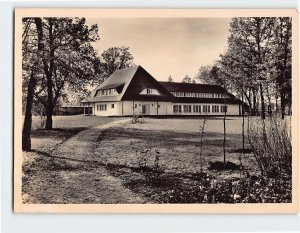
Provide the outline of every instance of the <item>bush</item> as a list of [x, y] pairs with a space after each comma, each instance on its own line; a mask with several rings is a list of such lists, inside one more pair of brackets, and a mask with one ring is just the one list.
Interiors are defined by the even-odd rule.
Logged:
[[281, 179], [258, 177], [253, 177], [237, 179], [219, 180], [212, 176], [207, 175], [206, 179], [204, 179], [196, 185], [186, 185], [178, 184], [170, 189], [162, 195], [161, 202], [166, 203], [290, 203], [292, 199], [291, 190], [291, 180], [287, 179]]
[[286, 121], [280, 119], [276, 117], [271, 117], [264, 120], [259, 120], [251, 124], [249, 133], [248, 137], [249, 143], [254, 154], [256, 160], [258, 164], [262, 175], [269, 177], [275, 177], [285, 175], [291, 176], [292, 168], [292, 155], [291, 136], [289, 133], [289, 128]]

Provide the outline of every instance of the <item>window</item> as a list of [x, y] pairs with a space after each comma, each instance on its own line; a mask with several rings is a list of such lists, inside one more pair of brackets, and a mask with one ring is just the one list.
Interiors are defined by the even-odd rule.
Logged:
[[111, 104], [111, 108], [114, 108], [114, 104]]
[[200, 112], [199, 109], [200, 106], [196, 105], [193, 105], [193, 112], [197, 113]]
[[137, 108], [137, 104], [135, 104], [135, 108]]
[[184, 104], [183, 109], [185, 113], [190, 113], [191, 111], [191, 105], [185, 105]]
[[219, 112], [219, 106], [217, 105], [213, 105], [212, 108], [212, 112], [214, 113]]
[[153, 90], [151, 89], [147, 89], [147, 94], [152, 94]]
[[181, 105], [173, 105], [173, 112], [176, 113], [181, 113], [182, 112], [181, 109]]
[[227, 106], [221, 106], [221, 112], [223, 112], [223, 113], [227, 112]]
[[203, 112], [205, 113], [210, 112], [210, 105], [203, 105]]
[[197, 113], [201, 113], [201, 105], [193, 105], [193, 112]]
[[105, 104], [97, 104], [97, 111], [106, 111], [107, 109], [107, 105]]

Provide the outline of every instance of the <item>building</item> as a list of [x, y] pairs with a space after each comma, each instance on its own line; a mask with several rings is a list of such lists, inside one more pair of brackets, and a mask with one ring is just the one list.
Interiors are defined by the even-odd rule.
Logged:
[[188, 83], [164, 82], [159, 82], [140, 66], [136, 66], [116, 71], [95, 89], [91, 94], [89, 99], [82, 101], [82, 105], [88, 109], [92, 108], [92, 114], [102, 116], [130, 116], [138, 114], [147, 115], [169, 116], [178, 115], [223, 115], [227, 110], [227, 115], [241, 115], [242, 109], [242, 102], [219, 85], [194, 84]]

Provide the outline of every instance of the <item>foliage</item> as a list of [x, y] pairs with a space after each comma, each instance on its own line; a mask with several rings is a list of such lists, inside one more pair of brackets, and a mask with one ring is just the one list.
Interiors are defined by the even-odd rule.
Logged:
[[104, 80], [117, 70], [126, 68], [130, 67], [134, 65], [133, 60], [133, 56], [129, 51], [129, 47], [112, 47], [106, 50], [101, 54], [100, 61], [101, 79]]
[[291, 98], [291, 18], [283, 17], [276, 18], [272, 17], [241, 17], [239, 18], [233, 18], [230, 24], [230, 35], [228, 39], [228, 48], [226, 52], [220, 55], [220, 59], [212, 66], [201, 67], [196, 78], [205, 83], [223, 85], [221, 75], [226, 76], [228, 90], [240, 96], [243, 94], [247, 103], [250, 107], [252, 116], [259, 112], [259, 101], [263, 110], [266, 100], [270, 106], [273, 101], [277, 104], [277, 100], [280, 96], [281, 102], [281, 108], [283, 113], [286, 105], [290, 104]]
[[289, 128], [287, 124], [286, 120], [282, 120], [275, 116], [269, 118], [265, 120], [261, 120], [251, 125], [248, 137], [248, 140], [252, 150], [253, 150], [254, 156], [259, 166], [262, 176], [274, 177], [284, 175], [291, 176], [292, 168], [292, 155], [291, 136], [289, 132]]
[[161, 175], [163, 171], [160, 165], [160, 151], [156, 149], [152, 150], [151, 148], [147, 148], [140, 151], [139, 152], [137, 148], [136, 150], [136, 154], [138, 162], [138, 166], [139, 170], [143, 172], [146, 177], [147, 183], [151, 184], [152, 185], [157, 185], [161, 183], [160, 175]]
[[191, 78], [191, 77], [187, 75], [183, 78], [182, 82], [185, 83], [195, 83], [196, 82], [195, 79]]
[[280, 178], [278, 179], [272, 178], [256, 177], [254, 176], [245, 178], [237, 179], [234, 178], [226, 180], [219, 180], [214, 176], [207, 175], [202, 177], [201, 181], [193, 185], [178, 184], [164, 192], [160, 200], [164, 203], [291, 203], [291, 179]]
[[[46, 129], [52, 129], [52, 117], [53, 111], [60, 97], [64, 96], [69, 92], [79, 92], [84, 91], [91, 82], [99, 77], [99, 61], [96, 53], [91, 44], [99, 39], [97, 25], [93, 25], [89, 28], [85, 23], [85, 18], [74, 18], [70, 17], [64, 18], [53, 18], [29, 18], [24, 21], [24, 32], [27, 36], [23, 38], [23, 82], [25, 87], [29, 76], [28, 74], [34, 70], [37, 82], [35, 89], [35, 99], [43, 105], [46, 111]], [[39, 61], [37, 66], [30, 64], [35, 64], [35, 61]]]
[[198, 69], [198, 73], [195, 78], [195, 79], [200, 81], [201, 83], [208, 84], [212, 84], [223, 85], [222, 80], [220, 80], [221, 76], [220, 78], [219, 67], [216, 65], [212, 65], [214, 66], [201, 66], [199, 70]]

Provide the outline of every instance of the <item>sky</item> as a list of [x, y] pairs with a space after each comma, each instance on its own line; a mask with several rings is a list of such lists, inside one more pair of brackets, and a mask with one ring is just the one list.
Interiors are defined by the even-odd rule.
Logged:
[[201, 66], [212, 65], [219, 59], [219, 55], [227, 50], [227, 39], [229, 35], [229, 25], [230, 19], [226, 18], [86, 18], [88, 25], [94, 24], [98, 24], [100, 39], [94, 46], [100, 55], [105, 50], [111, 47], [117, 46], [119, 47], [123, 46], [128, 47], [134, 58], [134, 63], [143, 67], [156, 79], [160, 81], [167, 81], [170, 74], [174, 80], [180, 82], [187, 75], [194, 77]]

